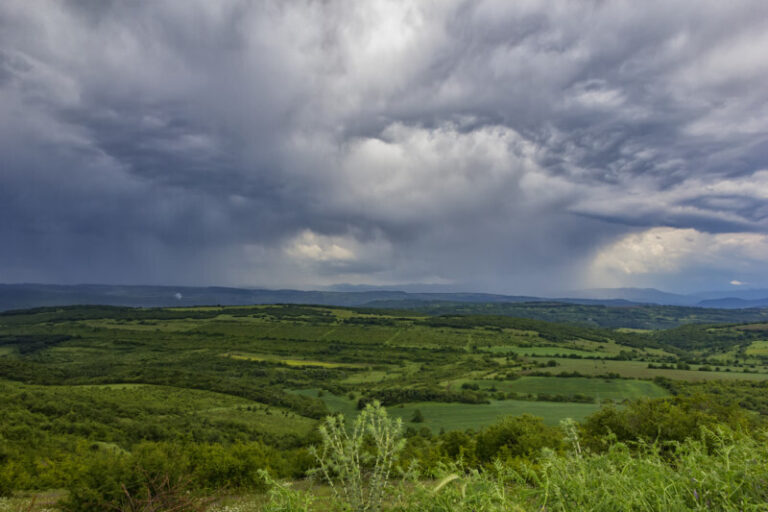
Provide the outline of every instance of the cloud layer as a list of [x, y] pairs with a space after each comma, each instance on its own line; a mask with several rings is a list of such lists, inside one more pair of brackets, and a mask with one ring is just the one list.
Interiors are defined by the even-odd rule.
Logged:
[[760, 0], [726, 3], [714, 1], [581, 2], [495, 1], [250, 2], [189, 0], [80, 2], [8, 0], [0, 6], [0, 281], [163, 283], [314, 287], [343, 282], [382, 284], [413, 282], [450, 284], [457, 288], [516, 293], [551, 293], [583, 286], [657, 286], [679, 290], [729, 286], [730, 281], [768, 286], [768, 126], [768, 4]]

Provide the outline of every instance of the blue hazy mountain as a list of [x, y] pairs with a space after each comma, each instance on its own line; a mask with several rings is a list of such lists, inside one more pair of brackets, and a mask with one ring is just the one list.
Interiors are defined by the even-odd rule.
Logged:
[[666, 292], [651, 288], [603, 288], [601, 289], [592, 289], [573, 292], [570, 296], [590, 298], [597, 300], [622, 299], [633, 302], [666, 305], [691, 306], [714, 308], [741, 308], [768, 307], [768, 289], [752, 289], [748, 288], [733, 290], [707, 291], [688, 294], [678, 294]]
[[[147, 286], [89, 284], [75, 285], [26, 284], [0, 284], [0, 310], [20, 309], [47, 306], [82, 305], [101, 305], [143, 307], [193, 306], [202, 305], [239, 305], [284, 303], [347, 306], [358, 306], [385, 301], [391, 304], [419, 301], [465, 303], [502, 303], [552, 301], [554, 299], [541, 297], [460, 292], [408, 292], [397, 290], [361, 288], [357, 291], [327, 291], [277, 290], [219, 287]], [[587, 298], [564, 298], [557, 301], [588, 305], [631, 305], [625, 300], [598, 300]]]
[[[193, 306], [200, 305], [239, 305], [285, 303], [348, 306], [352, 307], [385, 302], [394, 308], [399, 301], [404, 305], [420, 302], [484, 303], [560, 302], [570, 304], [616, 306], [630, 306], [642, 304], [652, 304], [717, 308], [745, 308], [768, 307], [768, 290], [713, 291], [687, 295], [669, 293], [654, 289], [625, 288], [584, 290], [572, 293], [565, 297], [545, 297], [464, 292], [418, 291], [418, 285], [404, 285], [409, 291], [360, 286], [346, 286], [341, 289], [305, 291], [288, 289], [278, 290], [224, 287], [142, 286], [91, 284], [73, 285], [32, 284], [0, 284], [0, 310], [20, 309], [44, 306], [59, 306], [84, 304], [141, 307]], [[430, 289], [440, 290], [439, 285]]]
[[709, 308], [732, 309], [755, 308], [768, 308], [768, 295], [764, 298], [760, 299], [746, 299], [735, 297], [727, 297], [723, 298], [703, 300], [696, 304], [701, 307]]

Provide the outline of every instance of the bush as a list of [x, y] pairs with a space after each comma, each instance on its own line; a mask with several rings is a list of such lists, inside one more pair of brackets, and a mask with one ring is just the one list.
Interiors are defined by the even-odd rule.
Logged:
[[665, 399], [643, 399], [630, 402], [626, 407], [620, 408], [609, 406], [598, 411], [584, 421], [582, 430], [585, 437], [585, 443], [593, 449], [598, 450], [614, 440], [632, 443], [642, 442], [648, 444], [667, 441], [682, 442], [689, 438], [697, 437], [702, 427], [713, 428], [720, 425], [735, 429], [748, 429], [752, 427], [753, 419], [748, 412], [733, 404], [725, 405], [712, 396], [697, 395], [690, 397], [677, 397]]
[[543, 420], [526, 414], [518, 417], [506, 417], [499, 422], [484, 429], [477, 436], [476, 452], [480, 461], [488, 463], [496, 459], [504, 460], [520, 457], [534, 457], [540, 453], [542, 448], [559, 449], [562, 444], [562, 433], [559, 429], [544, 425]]
[[142, 443], [134, 446], [130, 454], [118, 451], [92, 451], [79, 458], [73, 458], [66, 463], [70, 475], [67, 487], [68, 495], [61, 504], [65, 511], [84, 512], [111, 510], [133, 510], [137, 507], [149, 509], [159, 503], [170, 502], [176, 495], [184, 506], [202, 502], [194, 499], [195, 493], [208, 494], [218, 491], [265, 490], [267, 486], [263, 476], [264, 469], [281, 477], [299, 477], [310, 467], [307, 450], [279, 450], [257, 442], [226, 445], [218, 444], [176, 443]]

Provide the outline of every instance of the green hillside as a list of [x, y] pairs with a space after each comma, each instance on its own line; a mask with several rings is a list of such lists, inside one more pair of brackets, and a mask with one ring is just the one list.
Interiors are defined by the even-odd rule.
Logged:
[[[279, 477], [301, 478], [313, 463], [307, 447], [318, 442], [318, 425], [327, 414], [342, 413], [350, 426], [365, 404], [382, 403], [390, 417], [403, 419], [409, 457], [428, 467], [452, 461], [450, 444], [461, 435], [476, 464], [491, 463], [492, 453], [482, 451], [483, 439], [511, 417], [542, 418], [535, 429], [559, 440], [558, 425], [565, 418], [605, 425], [604, 410], [626, 411], [637, 400], [679, 400], [691, 395], [711, 409], [700, 421], [735, 421], [724, 404], [738, 404], [747, 411], [744, 421], [757, 421], [767, 410], [768, 356], [763, 349], [768, 340], [765, 324], [692, 325], [657, 331], [603, 328], [494, 315], [426, 315], [414, 312], [328, 307], [267, 305], [263, 306], [146, 309], [107, 307], [42, 308], [0, 314], [0, 464], [2, 493], [67, 489], [63, 496], [78, 496], [78, 489], [91, 489], [99, 464], [111, 464], [130, 475], [133, 467], [162, 467], [167, 472], [180, 471], [198, 488], [214, 494], [225, 488], [237, 494], [263, 488], [262, 468]], [[87, 510], [80, 501], [66, 506], [73, 510]], [[598, 428], [588, 435], [593, 437], [605, 434]]]

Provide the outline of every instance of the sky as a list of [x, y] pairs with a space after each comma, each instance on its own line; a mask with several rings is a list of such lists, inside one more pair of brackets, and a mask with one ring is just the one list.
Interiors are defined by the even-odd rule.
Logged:
[[675, 292], [768, 286], [768, 6], [764, 0], [533, 1], [529, 0], [212, 1], [6, 0], [0, 3], [0, 282], [208, 285], [313, 289], [342, 283], [393, 286], [408, 283], [445, 289], [543, 295], [594, 287], [654, 287]]

